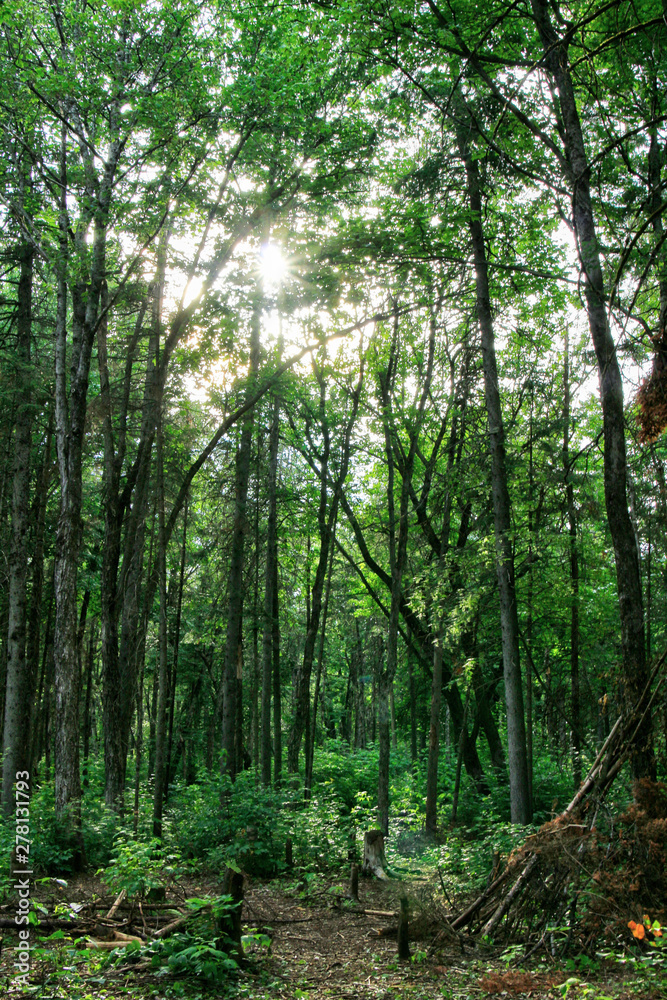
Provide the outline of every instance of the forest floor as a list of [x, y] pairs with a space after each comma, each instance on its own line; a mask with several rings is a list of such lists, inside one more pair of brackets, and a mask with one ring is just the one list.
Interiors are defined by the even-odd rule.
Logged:
[[[636, 968], [604, 962], [592, 973], [577, 972], [556, 963], [523, 967], [491, 950], [486, 955], [468, 946], [463, 954], [460, 943], [439, 939], [429, 925], [429, 887], [425, 882], [399, 883], [360, 879], [359, 906], [346, 901], [346, 884], [299, 879], [275, 881], [246, 880], [243, 916], [244, 933], [248, 936], [246, 967], [225, 986], [214, 986], [149, 968], [145, 962], [106, 964], [92, 953], [72, 950], [63, 940], [44, 944], [33, 952], [29, 990], [20, 991], [12, 981], [15, 941], [5, 931], [5, 945], [0, 962], [0, 998], [33, 995], [42, 1000], [173, 1000], [219, 1000], [383, 1000], [484, 1000], [495, 997], [545, 1000], [660, 1000], [667, 997], [667, 978], [641, 976]], [[426, 931], [424, 938], [411, 941], [412, 961], [398, 962], [395, 935], [391, 933], [402, 889], [408, 889], [415, 932]], [[60, 904], [85, 901], [105, 891], [96, 878], [72, 880], [60, 895]], [[187, 897], [217, 896], [221, 887], [214, 882], [181, 882], [172, 887], [170, 901], [181, 905]], [[51, 912], [56, 895], [51, 888], [42, 901]]]

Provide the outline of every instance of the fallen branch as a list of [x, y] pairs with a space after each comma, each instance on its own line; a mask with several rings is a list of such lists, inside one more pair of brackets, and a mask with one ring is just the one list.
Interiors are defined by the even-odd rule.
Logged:
[[194, 917], [199, 916], [203, 913], [211, 910], [210, 904], [187, 913], [172, 921], [163, 927], [153, 935], [157, 939], [162, 939], [169, 936], [177, 931]]
[[140, 946], [144, 943], [140, 937], [122, 934], [121, 932], [115, 932], [114, 940], [108, 941], [89, 938], [82, 946], [90, 950], [109, 951], [121, 948], [128, 948], [131, 944], [136, 943]]
[[127, 897], [127, 890], [123, 888], [116, 898], [113, 904], [106, 915], [108, 920], [114, 917], [118, 909]]

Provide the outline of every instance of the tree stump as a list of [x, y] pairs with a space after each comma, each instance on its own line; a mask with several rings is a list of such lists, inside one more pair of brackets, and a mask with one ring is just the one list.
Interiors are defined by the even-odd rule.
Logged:
[[371, 874], [380, 879], [389, 880], [384, 870], [386, 863], [384, 848], [384, 835], [382, 831], [377, 829], [366, 831], [364, 835], [364, 854], [362, 871], [364, 875]]
[[399, 917], [397, 933], [398, 956], [399, 960], [410, 960], [411, 956], [409, 945], [409, 907], [407, 897], [405, 894], [401, 896]]
[[230, 951], [232, 957], [241, 965], [243, 958], [243, 949], [241, 939], [241, 932], [243, 896], [243, 874], [227, 867], [223, 883], [223, 894], [232, 896], [232, 910], [219, 921], [218, 931], [222, 936], [218, 943], [219, 950]]
[[348, 898], [354, 902], [359, 904], [358, 889], [358, 879], [359, 871], [357, 863], [351, 865], [350, 879], [348, 893]]

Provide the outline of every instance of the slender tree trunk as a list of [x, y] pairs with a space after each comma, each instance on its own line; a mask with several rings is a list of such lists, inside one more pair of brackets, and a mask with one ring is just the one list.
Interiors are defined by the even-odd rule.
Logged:
[[443, 659], [442, 630], [434, 640], [433, 659], [433, 667], [429, 739], [429, 749], [426, 786], [426, 805], [425, 828], [427, 835], [434, 837], [437, 831], [437, 809], [438, 773], [440, 734], [440, 717], [442, 701], [442, 665]]
[[315, 740], [318, 707], [325, 654], [325, 646], [326, 626], [328, 614], [333, 564], [334, 546], [336, 525], [334, 525], [330, 547], [326, 587], [323, 606], [322, 623], [320, 631], [318, 657], [313, 704], [311, 733], [309, 741], [306, 745], [305, 750], [306, 765], [304, 787], [304, 799], [309, 800], [311, 796]]
[[134, 797], [133, 810], [133, 837], [137, 839], [139, 819], [139, 810], [142, 764], [144, 743], [143, 732], [143, 701], [145, 661], [142, 655], [139, 680], [136, 693], [136, 715], [137, 735], [135, 745], [136, 754], [135, 763]]
[[33, 254], [32, 246], [21, 245], [17, 313], [16, 317], [18, 380], [22, 387], [22, 397], [17, 407], [15, 420], [11, 533], [8, 574], [8, 628], [3, 747], [4, 751], [2, 797], [3, 812], [7, 817], [14, 809], [15, 804], [12, 792], [17, 772], [29, 772], [30, 760], [31, 711], [34, 698], [35, 675], [32, 670], [33, 661], [26, 656], [27, 615], [28, 543], [31, 440], [32, 435], [31, 346], [32, 316]]
[[[44, 596], [44, 556], [46, 511], [49, 481], [51, 477], [53, 427], [54, 417], [52, 408], [49, 415], [42, 466], [36, 487], [32, 563], [32, 581], [28, 622], [27, 653], [28, 671], [36, 678], [40, 672], [40, 638]], [[39, 707], [41, 703], [41, 693], [38, 693], [35, 703], [36, 709], [33, 713], [33, 736], [31, 740], [31, 767], [35, 761], [35, 748], [39, 723]], [[53, 600], [53, 592], [52, 587], [49, 596], [46, 626], [43, 643], [47, 643], [50, 630]]]
[[[534, 500], [533, 422], [534, 396], [534, 388], [532, 380], [529, 386], [530, 401], [528, 445], [529, 457], [528, 521], [528, 567], [526, 641], [531, 657], [533, 648], [534, 563], [535, 556], [536, 514], [533, 508]], [[529, 665], [526, 671], [526, 748], [528, 783], [528, 791], [531, 813], [533, 808], [533, 702], [532, 672]]]
[[184, 508], [183, 531], [177, 602], [177, 607], [174, 638], [173, 655], [173, 665], [170, 689], [168, 735], [166, 756], [167, 778], [167, 794], [170, 780], [175, 776], [177, 766], [172, 766], [172, 754], [174, 719], [180, 642], [184, 585], [187, 548], [188, 500], [186, 499]]
[[476, 311], [482, 339], [482, 359], [488, 427], [488, 436], [492, 462], [492, 491], [494, 515], [496, 560], [500, 600], [500, 612], [507, 716], [511, 819], [516, 823], [529, 823], [531, 818], [525, 724], [519, 649], [519, 634], [511, 534], [510, 500], [508, 491], [503, 420], [499, 389], [485, 243], [482, 225], [482, 206], [478, 165], [469, 144], [468, 115], [464, 102], [461, 98], [458, 103], [459, 111], [463, 112], [463, 120], [457, 123], [457, 137], [460, 155], [465, 166], [468, 198], [470, 210], [469, 227], [473, 247], [476, 287]]
[[336, 494], [329, 501], [328, 484], [330, 448], [330, 436], [325, 410], [324, 383], [321, 379], [320, 416], [324, 442], [320, 468], [320, 497], [318, 513], [318, 524], [320, 548], [314, 583], [312, 588], [303, 657], [295, 676], [294, 691], [294, 716], [288, 743], [288, 769], [290, 773], [297, 773], [301, 740], [305, 735], [306, 755], [309, 748], [311, 727], [310, 694], [311, 675], [322, 609], [325, 579], [338, 503]]
[[[37, 765], [45, 749], [43, 721], [47, 713], [51, 689], [51, 680], [49, 676], [49, 669], [52, 664], [52, 634], [54, 603], [53, 586], [51, 588], [48, 605], [41, 660], [41, 667], [39, 671], [39, 681], [36, 700], [37, 710], [33, 715], [33, 735], [31, 741], [31, 772], [35, 774]], [[37, 633], [37, 654], [39, 654], [39, 633]]]
[[[242, 418], [240, 439], [236, 454], [235, 475], [235, 500], [228, 586], [228, 609], [225, 654], [221, 689], [222, 699], [222, 747], [221, 768], [233, 781], [241, 765], [236, 753], [240, 738], [238, 731], [239, 650], [242, 642], [242, 631], [244, 584], [243, 578], [245, 541], [247, 530], [247, 500], [252, 452], [252, 442], [254, 421], [252, 408]], [[260, 279], [257, 278], [250, 331], [250, 360], [248, 380], [247, 397], [252, 395], [258, 370], [260, 345], [259, 340], [263, 298]]]
[[313, 361], [320, 388], [319, 427], [324, 441], [318, 468], [310, 455], [305, 456], [320, 478], [320, 495], [318, 511], [318, 527], [320, 547], [317, 567], [313, 585], [303, 657], [295, 679], [294, 708], [294, 718], [288, 744], [288, 767], [291, 774], [298, 770], [298, 761], [302, 735], [306, 734], [306, 748], [310, 742], [310, 682], [323, 601], [323, 595], [330, 549], [332, 545], [340, 498], [340, 491], [345, 481], [350, 459], [350, 440], [357, 414], [364, 375], [364, 365], [362, 359], [358, 383], [351, 395], [350, 413], [345, 425], [338, 470], [330, 499], [328, 482], [331, 447], [330, 431], [326, 405], [326, 385], [322, 372]]
[[652, 561], [651, 515], [649, 514], [647, 520], [647, 546], [646, 569], [646, 604], [647, 608], [646, 615], [646, 636], [647, 658], [650, 663], [652, 652], [652, 637], [651, 633], [652, 629], [652, 600], [651, 583]]
[[90, 735], [91, 731], [91, 714], [93, 679], [93, 668], [96, 639], [96, 631], [95, 620], [90, 627], [86, 669], [84, 716], [83, 749], [83, 785], [87, 788], [89, 784]]
[[280, 783], [282, 775], [282, 718], [281, 695], [280, 658], [280, 632], [278, 578], [278, 567], [276, 558], [274, 567], [272, 635], [273, 685], [273, 714], [274, 722], [273, 726], [274, 748], [274, 784], [276, 788]]
[[[155, 756], [153, 818], [153, 837], [162, 839], [162, 821], [167, 763], [166, 752], [167, 709], [169, 678], [168, 654], [167, 583], [167, 554], [164, 469], [164, 456], [163, 395], [160, 387], [156, 436], [157, 520], [157, 549], [159, 592], [158, 658], [159, 665], [156, 720], [155, 725]], [[156, 369], [159, 369], [160, 331], [162, 308], [162, 294], [155, 297], [153, 324], [158, 333]]]
[[[568, 59], [567, 45], [554, 29], [547, 0], [531, 0], [531, 8], [544, 48], [546, 66], [557, 88], [563, 127], [563, 139], [569, 172], [567, 179], [571, 187], [574, 225], [578, 251], [584, 278], [584, 289], [589, 325], [598, 365], [603, 421], [604, 451], [604, 485], [607, 516], [614, 547], [621, 630], [626, 705], [629, 710], [636, 704], [648, 681], [639, 558], [634, 532], [629, 513], [627, 493], [627, 467], [622, 380], [614, 340], [608, 322], [605, 289], [590, 191], [590, 171]], [[651, 716], [646, 713], [637, 733], [632, 761], [633, 776], [655, 778], [655, 760], [651, 739]]]
[[[142, 628], [142, 584], [146, 521], [150, 505], [150, 483], [153, 445], [162, 389], [158, 364], [158, 345], [160, 314], [164, 286], [167, 248], [170, 233], [166, 226], [161, 233], [157, 251], [157, 269], [152, 291], [150, 328], [143, 397], [140, 435], [136, 458], [121, 490], [121, 473], [125, 451], [125, 430], [135, 349], [143, 333], [143, 322], [148, 300], [142, 300], [127, 358], [117, 444], [112, 430], [110, 401], [105, 407], [104, 501], [105, 513], [105, 541], [101, 579], [102, 633], [103, 712], [105, 735], [105, 803], [119, 813], [123, 811], [130, 726], [134, 708], [138, 667], [137, 638]], [[108, 378], [102, 327], [98, 349], [101, 384], [103, 392]], [[122, 564], [119, 569], [121, 546], [121, 530], [123, 523]], [[152, 606], [153, 593], [147, 596]]]
[[411, 633], [408, 631], [407, 660], [410, 709], [410, 746], [411, 760], [414, 767], [417, 761], [417, 716], [416, 693], [413, 665], [413, 659], [411, 645]]
[[269, 506], [267, 528], [263, 634], [262, 639], [262, 682], [261, 705], [261, 772], [263, 785], [269, 786], [271, 782], [271, 714], [274, 594], [277, 560], [277, 477], [280, 413], [279, 398], [274, 395], [269, 443], [268, 500]]
[[569, 528], [570, 600], [570, 666], [571, 700], [570, 709], [572, 725], [572, 757], [574, 784], [577, 789], [582, 781], [581, 746], [580, 678], [579, 673], [579, 558], [577, 536], [577, 519], [573, 485], [571, 476], [572, 470], [569, 455], [570, 413], [569, 344], [569, 335], [566, 329], [564, 351], [564, 394], [563, 417], [563, 467]]
[[[116, 170], [123, 146], [117, 138], [111, 142], [99, 176], [93, 185], [88, 176], [96, 168], [87, 160], [87, 198], [90, 204], [85, 210], [92, 225], [92, 242], [87, 243], [88, 227], [80, 224], [75, 233], [75, 247], [78, 258], [77, 277], [71, 285], [72, 311], [72, 337], [69, 351], [67, 332], [67, 265], [71, 229], [67, 201], [68, 188], [67, 157], [68, 130], [63, 116], [60, 153], [59, 247], [55, 333], [55, 424], [60, 486], [60, 510], [56, 536], [54, 579], [55, 601], [54, 653], [55, 671], [55, 807], [58, 818], [69, 814], [70, 833], [77, 841], [76, 865], [83, 859], [83, 846], [80, 834], [79, 709], [80, 675], [77, 652], [77, 574], [82, 534], [82, 511], [83, 493], [82, 466], [90, 369], [101, 296], [106, 273], [107, 226]], [[115, 113], [110, 119], [111, 129], [117, 129], [119, 118]]]

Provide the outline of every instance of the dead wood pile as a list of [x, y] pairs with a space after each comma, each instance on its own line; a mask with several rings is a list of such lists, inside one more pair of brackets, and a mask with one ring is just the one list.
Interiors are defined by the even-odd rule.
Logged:
[[509, 943], [522, 942], [528, 955], [542, 951], [559, 958], [569, 952], [593, 952], [601, 944], [632, 938], [626, 924], [630, 918], [641, 921], [645, 912], [662, 921], [667, 919], [667, 784], [643, 779], [635, 783], [633, 804], [621, 817], [614, 817], [605, 805], [605, 795], [632, 752], [639, 726], [655, 700], [660, 684], [653, 684], [666, 655], [655, 666], [650, 681], [633, 714], [618, 719], [576, 795], [562, 814], [545, 824], [512, 853], [503, 868], [498, 865], [484, 891], [461, 912], [447, 915], [440, 936]]
[[[128, 900], [123, 892], [116, 897], [111, 906], [108, 899], [96, 899], [85, 903], [70, 903], [70, 915], [44, 916], [36, 922], [35, 927], [41, 933], [48, 934], [57, 930], [63, 931], [76, 942], [78, 947], [107, 951], [127, 947], [134, 943], [141, 945], [149, 940], [165, 938], [182, 929], [189, 922], [207, 912], [207, 908], [187, 909], [170, 903], [158, 904], [140, 900]], [[0, 927], [15, 928], [14, 916], [0, 916]]]

